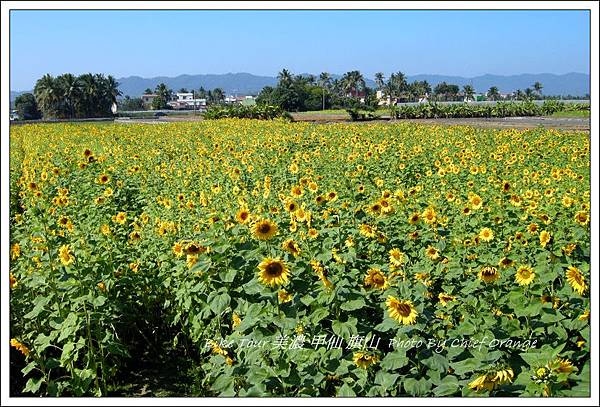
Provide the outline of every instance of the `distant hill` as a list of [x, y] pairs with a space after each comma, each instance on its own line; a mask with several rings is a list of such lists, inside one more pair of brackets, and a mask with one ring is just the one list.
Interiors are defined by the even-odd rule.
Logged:
[[[443, 81], [459, 85], [471, 84], [477, 92], [484, 93], [492, 86], [497, 86], [501, 93], [507, 93], [533, 86], [534, 82], [539, 81], [543, 86], [542, 93], [550, 95], [568, 95], [583, 96], [590, 93], [590, 75], [579, 73], [571, 73], [559, 75], [543, 73], [541, 74], [524, 74], [504, 76], [488, 74], [470, 78], [458, 76], [450, 76], [426, 74], [407, 76], [409, 82], [416, 80], [426, 80], [433, 86]], [[143, 94], [146, 88], [154, 89], [159, 83], [164, 82], [167, 86], [176, 91], [182, 88], [191, 89], [198, 89], [202, 86], [206, 89], [222, 88], [227, 94], [235, 94], [240, 95], [257, 94], [265, 86], [274, 86], [278, 83], [276, 77], [268, 76], [260, 76], [247, 73], [229, 73], [221, 74], [182, 75], [174, 77], [164, 77], [144, 78], [137, 76], [119, 78], [120, 88], [124, 95], [134, 97]], [[367, 86], [374, 87], [375, 83], [372, 79], [366, 78]], [[11, 101], [19, 94], [24, 93], [11, 91], [10, 95]], [[341, 75], [333, 74], [332, 78], [340, 78]]]

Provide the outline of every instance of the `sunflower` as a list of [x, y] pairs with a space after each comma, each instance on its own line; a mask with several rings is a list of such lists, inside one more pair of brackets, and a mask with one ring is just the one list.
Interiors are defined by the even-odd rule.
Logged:
[[530, 234], [536, 234], [538, 232], [539, 228], [538, 224], [536, 223], [532, 223], [528, 226], [528, 230]]
[[587, 290], [587, 285], [585, 281], [584, 275], [582, 274], [580, 270], [573, 266], [569, 266], [566, 273], [567, 280], [571, 287], [575, 291], [581, 295]]
[[293, 300], [294, 296], [293, 294], [289, 293], [284, 289], [280, 289], [278, 292], [278, 299], [279, 303], [283, 304], [289, 302]]
[[441, 293], [438, 295], [438, 299], [442, 306], [446, 306], [448, 303], [449, 302], [453, 301], [457, 298], [455, 296], [445, 293]]
[[389, 258], [390, 264], [396, 267], [400, 267], [404, 263], [405, 257], [405, 256], [398, 248], [394, 248], [389, 251]]
[[387, 197], [384, 197], [379, 200], [379, 204], [381, 205], [381, 213], [386, 214], [388, 214], [394, 211], [394, 209], [391, 203]]
[[374, 238], [376, 235], [376, 228], [367, 224], [361, 224], [359, 227], [359, 233], [364, 236], [370, 238]]
[[408, 221], [410, 224], [414, 224], [418, 223], [420, 219], [420, 215], [418, 213], [414, 213], [409, 217]]
[[589, 217], [587, 213], [583, 211], [579, 211], [581, 212], [577, 212], [575, 216], [575, 221], [581, 225], [583, 226], [584, 225], [588, 224], [590, 220]]
[[298, 245], [294, 240], [290, 238], [283, 242], [282, 247], [285, 250], [292, 254], [296, 257], [301, 253], [301, 251]]
[[583, 321], [585, 321], [589, 319], [590, 315], [590, 311], [586, 309], [578, 318], [578, 320]]
[[567, 359], [557, 358], [552, 365], [553, 365], [553, 371], [556, 373], [571, 373], [575, 371], [576, 369], [573, 365], [571, 361]]
[[491, 241], [494, 237], [494, 235], [493, 231], [489, 228], [485, 227], [479, 232], [478, 237], [483, 241], [487, 242]]
[[386, 303], [388, 314], [391, 318], [396, 320], [400, 323], [404, 325], [410, 325], [415, 323], [418, 314], [411, 301], [407, 300], [399, 300], [392, 296], [388, 296]]
[[438, 249], [432, 246], [428, 246], [428, 247], [426, 250], [426, 255], [432, 260], [437, 260], [439, 257], [439, 253]]
[[103, 185], [108, 183], [110, 180], [109, 176], [106, 174], [101, 174], [98, 178], [97, 180], [99, 184]]
[[184, 253], [184, 248], [183, 244], [179, 242], [175, 242], [172, 248], [173, 253], [178, 257], [182, 257]]
[[21, 248], [19, 243], [16, 243], [12, 245], [11, 250], [11, 259], [14, 260], [18, 258], [21, 254]]
[[10, 341], [10, 346], [13, 347], [22, 353], [24, 356], [28, 356], [30, 352], [29, 348], [25, 345], [14, 338], [13, 337]]
[[539, 241], [540, 239], [540, 245], [543, 247], [545, 247], [551, 239], [551, 235], [549, 231], [544, 230], [540, 232]]
[[490, 283], [494, 282], [500, 278], [500, 276], [496, 268], [490, 266], [486, 266], [481, 269], [479, 273], [479, 278], [486, 283]]
[[189, 269], [190, 269], [196, 264], [198, 260], [198, 256], [194, 254], [187, 254], [186, 259], [186, 264]]
[[367, 207], [367, 213], [368, 211], [371, 215], [376, 216], [381, 215], [382, 211], [382, 207], [380, 203], [379, 202], [375, 202], [373, 203]]
[[436, 215], [435, 211], [433, 208], [429, 207], [430, 208], [425, 209], [421, 215], [424, 221], [428, 224], [433, 224], [435, 223], [437, 218]]
[[316, 239], [318, 237], [319, 233], [316, 229], [312, 228], [311, 227], [308, 231], [308, 234], [309, 238], [314, 239]]
[[376, 355], [371, 355], [367, 353], [363, 352], [355, 352], [353, 356], [353, 360], [355, 365], [360, 368], [366, 369], [373, 364], [377, 363], [379, 361], [379, 357]]
[[561, 248], [562, 252], [567, 256], [571, 256], [572, 252], [576, 249], [577, 245], [573, 243], [570, 243]]
[[72, 264], [74, 260], [74, 256], [71, 254], [70, 249], [68, 245], [64, 245], [60, 247], [59, 252], [59, 258], [62, 264], [66, 266]]
[[264, 284], [272, 287], [276, 285], [285, 285], [288, 281], [289, 275], [289, 271], [286, 265], [283, 261], [279, 259], [266, 258], [258, 265], [259, 273], [259, 281]]
[[125, 212], [119, 212], [118, 214], [113, 217], [113, 221], [122, 225], [123, 224], [126, 222], [127, 217]]
[[365, 276], [364, 283], [365, 287], [370, 288], [375, 288], [381, 290], [385, 290], [389, 285], [388, 280], [384, 273], [380, 269], [376, 268], [371, 268], [368, 272], [366, 278]]
[[514, 263], [514, 261], [506, 257], [504, 257], [499, 261], [498, 266], [502, 268], [506, 268], [511, 267]]
[[16, 278], [13, 274], [14, 273], [10, 273], [9, 278], [10, 276], [9, 285], [10, 289], [16, 288], [18, 284], [18, 282]]
[[517, 270], [515, 276], [515, 282], [522, 286], [526, 286], [532, 283], [535, 277], [535, 273], [531, 267], [527, 265], [521, 265]]
[[236, 219], [240, 224], [244, 224], [248, 222], [250, 218], [250, 214], [248, 210], [246, 208], [242, 208], [238, 210], [236, 214]]
[[284, 207], [285, 205], [285, 210], [290, 213], [294, 213], [298, 208], [298, 204], [293, 200], [290, 199], [286, 201]]
[[197, 255], [206, 251], [206, 248], [194, 242], [190, 242], [185, 246], [184, 250], [185, 254], [190, 255]]
[[253, 230], [254, 235], [257, 239], [264, 240], [268, 240], [272, 238], [277, 232], [278, 228], [276, 224], [267, 219], [263, 219], [255, 223]]
[[472, 209], [480, 209], [482, 206], [483, 202], [482, 198], [478, 195], [476, 194], [472, 194], [469, 199]]
[[232, 329], [236, 329], [241, 323], [242, 321], [238, 314], [234, 312], [232, 315]]
[[298, 185], [291, 187], [291, 194], [296, 197], [302, 197], [304, 192], [302, 187]]

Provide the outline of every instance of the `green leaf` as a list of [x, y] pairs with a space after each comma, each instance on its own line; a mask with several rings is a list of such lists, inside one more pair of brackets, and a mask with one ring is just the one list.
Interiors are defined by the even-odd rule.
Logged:
[[236, 276], [237, 272], [237, 270], [235, 269], [230, 269], [226, 271], [221, 273], [220, 274], [221, 280], [224, 282], [233, 282]]
[[454, 376], [447, 376], [443, 378], [440, 384], [433, 389], [434, 396], [447, 396], [451, 395], [455, 393], [459, 390], [459, 384], [457, 378]]
[[314, 324], [316, 324], [323, 319], [329, 315], [329, 311], [327, 308], [323, 307], [315, 310], [310, 316], [310, 321]]
[[420, 378], [422, 379], [417, 380], [413, 378], [407, 378], [402, 380], [404, 387], [405, 391], [409, 394], [415, 396], [422, 396], [427, 394], [430, 389], [432, 384], [425, 378]]
[[24, 318], [29, 319], [33, 319], [39, 316], [39, 314], [43, 311], [45, 306], [49, 303], [50, 299], [49, 297], [38, 296], [34, 301], [34, 306], [32, 310], [28, 313], [24, 315]]
[[226, 292], [221, 293], [215, 292], [211, 292], [208, 297], [207, 301], [211, 310], [218, 315], [226, 309], [230, 302], [231, 298]]
[[344, 302], [340, 307], [342, 310], [351, 311], [363, 308], [366, 304], [363, 298], [359, 298], [354, 300]]
[[62, 354], [61, 355], [60, 362], [63, 367], [67, 365], [69, 361], [70, 363], [72, 353], [75, 348], [75, 344], [74, 343], [70, 341], [63, 346]]
[[36, 338], [34, 341], [34, 346], [37, 352], [37, 353], [41, 353], [49, 346], [50, 346], [51, 337], [46, 335], [42, 333], [40, 333]]
[[230, 376], [226, 374], [221, 374], [214, 382], [211, 387], [212, 390], [218, 393], [218, 396], [231, 396], [235, 394], [234, 389], [234, 377]]
[[462, 376], [466, 373], [469, 373], [476, 370], [480, 367], [481, 363], [480, 361], [474, 358], [470, 358], [457, 362], [451, 363], [450, 366], [454, 371], [457, 376]]
[[26, 392], [37, 393], [40, 387], [44, 380], [40, 377], [41, 378], [30, 378], [27, 382], [24, 389], [23, 388], [23, 392]]
[[395, 383], [399, 376], [399, 374], [394, 374], [388, 373], [382, 370], [378, 372], [377, 373], [375, 377], [375, 383], [380, 385], [386, 389], [388, 389], [392, 387]]
[[394, 350], [386, 355], [381, 362], [381, 368], [388, 370], [393, 370], [401, 368], [407, 365], [409, 361], [405, 354], [405, 350]]
[[37, 367], [37, 362], [34, 360], [27, 364], [21, 371], [24, 377], [25, 376], [29, 373], [35, 368]]
[[357, 327], [356, 329], [357, 319], [355, 318], [349, 318], [348, 321], [344, 322], [337, 320], [332, 323], [332, 329], [336, 335], [347, 340], [353, 335], [357, 335]]
[[345, 383], [338, 389], [337, 393], [337, 397], [356, 397], [356, 394], [350, 386], [346, 383]]
[[106, 300], [106, 297], [104, 296], [100, 296], [96, 297], [93, 297], [91, 301], [92, 305], [96, 307], [100, 307], [105, 304]]

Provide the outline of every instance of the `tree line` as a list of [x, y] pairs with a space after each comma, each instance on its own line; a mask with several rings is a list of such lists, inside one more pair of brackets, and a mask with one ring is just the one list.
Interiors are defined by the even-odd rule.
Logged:
[[77, 76], [68, 73], [55, 77], [47, 73], [36, 82], [33, 93], [25, 93], [15, 99], [15, 107], [21, 118], [26, 119], [53, 118], [61, 119], [76, 118], [89, 118], [108, 117], [112, 116], [112, 108], [121, 92], [118, 88], [118, 82], [110, 75], [88, 73]]
[[[475, 100], [475, 88], [469, 84], [463, 86], [442, 82], [433, 87], [426, 80], [409, 82], [403, 72], [392, 73], [387, 79], [381, 71], [374, 75], [375, 88], [368, 87], [365, 77], [358, 71], [350, 71], [344, 74], [341, 78], [333, 79], [331, 74], [324, 72], [317, 77], [313, 75], [294, 75], [288, 69], [283, 69], [278, 75], [278, 82], [275, 87], [269, 86], [264, 87], [257, 97], [257, 103], [276, 105], [288, 111], [302, 111], [355, 108], [358, 104], [368, 107], [376, 107], [382, 104], [392, 105], [398, 102], [439, 101], [466, 101]], [[497, 86], [491, 86], [484, 96], [485, 100], [530, 100], [543, 98], [542, 91], [543, 86], [539, 81], [524, 90], [519, 90], [509, 95], [502, 97]]]

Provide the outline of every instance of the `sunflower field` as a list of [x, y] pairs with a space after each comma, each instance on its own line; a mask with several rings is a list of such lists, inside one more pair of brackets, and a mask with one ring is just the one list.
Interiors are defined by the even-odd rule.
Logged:
[[195, 123], [147, 124], [51, 124], [12, 126], [10, 137], [10, 311], [11, 381], [15, 394], [55, 396], [110, 395], [114, 385], [144, 355], [185, 355], [195, 376], [192, 396], [587, 396], [590, 392], [590, 134], [538, 129], [523, 131], [394, 124], [327, 124], [227, 119]]

